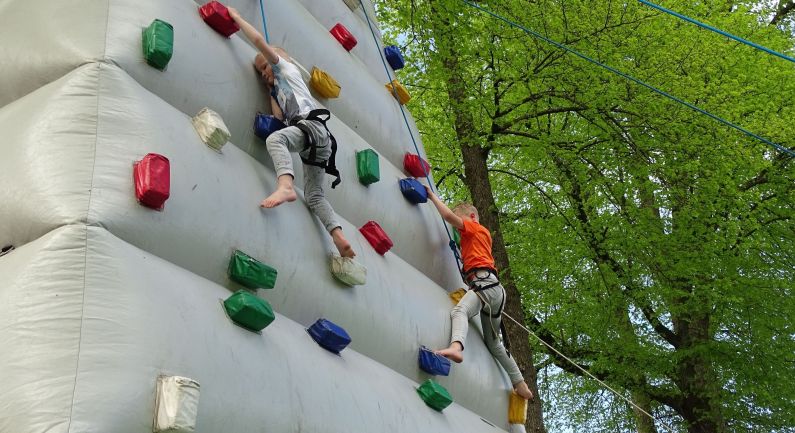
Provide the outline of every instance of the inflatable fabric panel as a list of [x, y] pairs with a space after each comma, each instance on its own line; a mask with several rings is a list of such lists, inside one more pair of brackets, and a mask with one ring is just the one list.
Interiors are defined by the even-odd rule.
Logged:
[[[417, 365], [417, 346], [442, 347], [448, 343], [450, 306], [446, 291], [462, 284], [441, 219], [435, 209], [406, 202], [392, 182], [402, 178], [402, 158], [420, 137], [410, 115], [406, 127], [399, 105], [384, 91], [383, 46], [377, 26], [371, 38], [365, 13], [376, 27], [371, 1], [352, 11], [341, 1], [264, 0], [272, 44], [285, 47], [309, 80], [305, 65], [315, 65], [336, 78], [345, 91], [340, 98], [322, 101], [333, 114], [328, 126], [340, 144], [337, 159], [344, 183], [325, 192], [368, 277], [362, 286], [346, 287], [323, 269], [335, 248], [326, 230], [306, 207], [301, 159], [294, 155], [297, 200], [274, 209], [260, 209], [260, 202], [274, 190], [276, 181], [270, 156], [250, 124], [257, 111], [270, 114], [270, 102], [262, 79], [252, 66], [255, 49], [238, 33], [225, 38], [203, 21], [196, 2], [187, 0], [74, 0], [67, 5], [38, 0], [0, 2], [0, 37], [10, 41], [25, 34], [25, 44], [0, 44], [0, 125], [4, 132], [0, 152], [0, 246], [16, 246], [0, 258], [0, 383], [13, 392], [0, 393], [0, 431], [23, 433], [92, 431], [134, 433], [152, 432], [158, 376], [181, 376], [202, 384], [195, 429], [200, 432], [269, 430], [279, 432], [422, 431], [491, 432], [507, 428], [508, 379], [484, 347], [477, 322], [470, 327], [467, 361], [438, 381], [458, 398], [441, 415], [428, 410], [414, 391], [427, 376]], [[273, 289], [259, 293], [280, 315], [264, 333], [243, 332], [231, 323], [222, 304], [239, 286], [228, 275], [229, 257], [237, 249], [280, 269]], [[151, 152], [169, 158], [170, 183], [168, 204], [159, 213], [138, 204], [131, 167]], [[155, 18], [172, 24], [175, 36], [171, 59], [162, 71], [148, 65], [142, 54], [142, 32]], [[330, 317], [355, 337], [341, 358], [319, 347], [305, 333], [316, 317]], [[206, 107], [222, 117], [231, 135], [222, 154], [205, 145], [192, 123], [192, 116]], [[396, 240], [391, 255], [380, 256], [356, 228], [374, 219]], [[357, 180], [357, 151], [377, 153], [381, 181], [364, 188]], [[349, 54], [327, 31], [339, 22], [361, 39]], [[259, 25], [259, 2], [229, 0], [249, 22]]]
[[[357, 260], [369, 269], [367, 283], [352, 290], [340, 290], [341, 286], [327, 270], [329, 253], [335, 249], [326, 231], [304, 206], [300, 189], [298, 202], [265, 211], [258, 204], [276, 186], [273, 172], [235, 145], [225, 147], [222, 155], [203, 145], [189, 118], [140, 86], [115, 65], [88, 63], [56, 81], [0, 109], [0, 126], [8, 133], [0, 146], [0, 183], [15, 186], [0, 189], [0, 245], [21, 246], [66, 224], [89, 224], [104, 227], [118, 237], [199, 276], [231, 288], [237, 288], [227, 275], [229, 258], [236, 248], [280, 270], [279, 280], [267, 299], [276, 311], [307, 325], [320, 316], [332, 317], [348, 330], [367, 329], [358, 335], [351, 347], [419, 383], [423, 374], [417, 367], [416, 348], [423, 343], [435, 348], [448, 344], [450, 307], [445, 289], [461, 285], [446, 242], [439, 254], [428, 247], [429, 239], [439, 238], [438, 215], [422, 225], [424, 211], [407, 203], [391, 182], [380, 182], [364, 188], [354, 181], [356, 195], [364, 195], [367, 201], [351, 209], [358, 218], [385, 213], [390, 219], [417, 219], [413, 225], [390, 223], [390, 229], [408, 246], [396, 245], [391, 255], [378, 256], [353, 224], [341, 217], [342, 227], [357, 253]], [[478, 324], [472, 323], [467, 360], [443, 384], [458, 395], [458, 403], [497, 423], [506, 416], [508, 381], [482, 343]], [[164, 211], [155, 212], [136, 203], [131, 172], [132, 163], [150, 152], [168, 155], [171, 163], [171, 195]], [[438, 285], [431, 276], [450, 278], [450, 284]], [[388, 176], [402, 176], [390, 163]], [[399, 251], [417, 251], [405, 261]], [[206, 30], [194, 8], [187, 9]], [[352, 163], [347, 172], [356, 171]]]
[[0, 351], [0, 380], [4, 384], [0, 399], [0, 432], [28, 433], [77, 431], [84, 432], [145, 433], [153, 431], [158, 377], [183, 376], [201, 384], [195, 427], [198, 433], [262, 431], [262, 425], [274, 432], [320, 431], [334, 433], [361, 431], [401, 432], [406, 430], [448, 433], [494, 433], [494, 428], [480, 420], [480, 416], [455, 403], [446, 409], [446, 417], [432, 416], [415, 393], [418, 383], [348, 348], [343, 358], [317, 347], [301, 324], [280, 315], [262, 334], [243, 332], [229, 322], [218, 300], [228, 297], [231, 291], [130, 245], [100, 227], [69, 224], [20, 247], [0, 259], [0, 339], [4, 350]]

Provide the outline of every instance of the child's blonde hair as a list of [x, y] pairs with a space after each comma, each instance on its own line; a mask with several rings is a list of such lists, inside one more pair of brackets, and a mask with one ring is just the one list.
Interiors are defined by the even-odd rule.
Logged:
[[[290, 56], [283, 48], [274, 46], [273, 49], [280, 57], [287, 61], [293, 64], [293, 60]], [[256, 66], [257, 59], [262, 58], [267, 64], [267, 60], [264, 55], [260, 52], [258, 52], [255, 56], [254, 62]]]
[[453, 212], [456, 214], [464, 214], [468, 215], [474, 213], [475, 217], [479, 219], [479, 215], [478, 211], [476, 207], [470, 203], [464, 202], [456, 204], [453, 208]]

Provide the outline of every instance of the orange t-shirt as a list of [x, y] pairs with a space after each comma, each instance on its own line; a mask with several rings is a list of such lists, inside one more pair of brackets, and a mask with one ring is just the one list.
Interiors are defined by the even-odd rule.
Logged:
[[459, 230], [461, 237], [460, 241], [464, 272], [468, 271], [475, 268], [489, 268], [496, 269], [492, 253], [492, 239], [489, 231], [482, 225], [474, 221], [468, 220], [463, 220], [463, 227]]

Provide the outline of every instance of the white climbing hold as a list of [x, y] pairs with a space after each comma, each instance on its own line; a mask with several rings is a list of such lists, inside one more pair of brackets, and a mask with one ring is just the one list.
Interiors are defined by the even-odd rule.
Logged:
[[365, 284], [367, 271], [365, 266], [357, 262], [350, 258], [332, 254], [330, 257], [330, 266], [332, 275], [341, 282], [350, 286], [361, 285]]
[[229, 141], [231, 135], [227, 127], [220, 116], [215, 112], [209, 108], [205, 107], [192, 119], [192, 123], [203, 142], [216, 151], [220, 152], [222, 147]]
[[157, 383], [156, 405], [153, 431], [156, 433], [164, 431], [182, 433], [195, 432], [199, 395], [199, 383], [189, 378], [177, 376], [159, 376]]

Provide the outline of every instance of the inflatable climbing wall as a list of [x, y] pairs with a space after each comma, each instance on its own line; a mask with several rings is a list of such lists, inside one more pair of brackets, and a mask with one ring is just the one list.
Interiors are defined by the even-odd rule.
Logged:
[[[205, 24], [192, 0], [76, 0], [67, 2], [7, 0], [0, 3], [0, 131], [0, 247], [0, 427], [2, 433], [85, 432], [143, 433], [152, 431], [163, 416], [174, 431], [223, 432], [495, 432], [509, 429], [507, 413], [510, 382], [484, 347], [478, 325], [471, 327], [464, 364], [453, 366], [449, 376], [432, 376], [418, 368], [418, 348], [446, 346], [449, 335], [450, 291], [462, 286], [442, 222], [430, 204], [413, 204], [402, 195], [398, 180], [408, 177], [402, 166], [405, 153], [415, 153], [411, 135], [419, 137], [410, 117], [405, 123], [398, 100], [384, 88], [390, 80], [380, 57], [384, 47], [376, 27], [372, 35], [366, 19], [375, 17], [370, 2], [334, 0], [265, 0], [264, 5], [271, 44], [284, 47], [307, 72], [315, 66], [329, 73], [341, 86], [339, 98], [317, 98], [334, 115], [328, 125], [340, 144], [337, 161], [344, 182], [332, 191], [327, 175], [326, 192], [366, 272], [366, 283], [351, 287], [336, 281], [329, 269], [332, 241], [302, 200], [265, 211], [258, 204], [276, 186], [272, 164], [252, 125], [256, 113], [269, 111], [264, 89], [252, 66], [255, 51], [238, 32], [227, 39]], [[168, 158], [169, 196], [160, 211], [142, 205], [137, 198], [132, 167], [151, 152]], [[249, 290], [230, 278], [229, 260], [237, 249], [277, 271], [274, 287]], [[271, 306], [276, 319], [258, 332], [239, 325], [225, 302], [240, 289]], [[157, 18], [173, 28], [173, 53], [162, 71], [145, 62], [142, 50], [142, 33]], [[220, 115], [232, 136], [219, 153], [204, 144], [190, 120], [206, 106]], [[337, 354], [318, 344], [306, 329], [322, 317], [346, 331], [352, 342]], [[446, 390], [455, 402], [437, 412], [421, 399], [416, 389], [430, 378]], [[376, 221], [395, 244], [386, 254], [378, 254], [358, 229], [370, 221]], [[379, 166], [379, 179], [365, 186], [358, 178], [356, 153], [373, 150]], [[256, 27], [261, 27], [259, 3], [254, 0], [229, 1]], [[358, 41], [350, 52], [328, 31], [340, 22]], [[298, 157], [296, 186], [303, 184]]]

